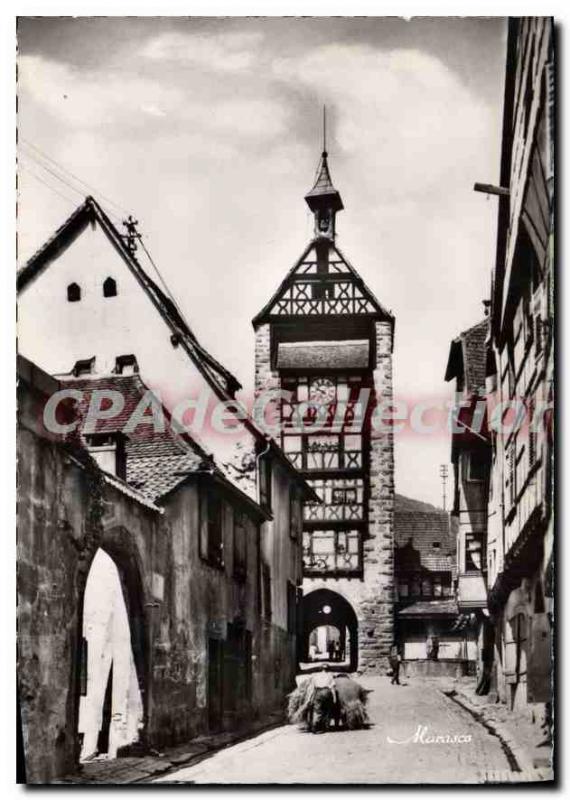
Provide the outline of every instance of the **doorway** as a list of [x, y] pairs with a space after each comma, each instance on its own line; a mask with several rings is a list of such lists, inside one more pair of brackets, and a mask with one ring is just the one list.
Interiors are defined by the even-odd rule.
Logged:
[[138, 741], [144, 718], [142, 696], [132, 646], [131, 626], [118, 569], [113, 559], [100, 548], [95, 555], [88, 576], [84, 594], [81, 657], [81, 670], [78, 732], [81, 744], [80, 761], [102, 758], [115, 758], [119, 748]]

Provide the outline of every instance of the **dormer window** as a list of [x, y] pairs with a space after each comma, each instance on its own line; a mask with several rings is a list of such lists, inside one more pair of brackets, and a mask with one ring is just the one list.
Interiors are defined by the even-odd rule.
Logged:
[[76, 283], [72, 283], [67, 286], [67, 300], [70, 302], [77, 302], [81, 300], [81, 290], [80, 286]]
[[112, 277], [108, 277], [103, 284], [103, 293], [104, 297], [108, 298], [109, 297], [113, 297], [117, 296], [117, 286], [116, 282]]
[[78, 360], [75, 364], [72, 371], [74, 376], [77, 377], [93, 374], [95, 370], [95, 363], [96, 357], [94, 356], [90, 358], [82, 360]]
[[100, 468], [124, 480], [126, 479], [126, 445], [127, 437], [120, 432], [112, 432], [108, 433], [98, 433], [85, 435], [85, 443], [91, 455], [98, 464]]
[[139, 367], [135, 354], [116, 356], [114, 372], [115, 374], [126, 375], [131, 375], [139, 372]]

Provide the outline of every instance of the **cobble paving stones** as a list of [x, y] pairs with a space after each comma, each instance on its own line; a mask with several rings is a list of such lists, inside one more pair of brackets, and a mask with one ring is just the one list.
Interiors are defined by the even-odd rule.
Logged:
[[[467, 712], [440, 692], [436, 682], [410, 680], [400, 687], [391, 686], [387, 678], [361, 678], [365, 687], [371, 689], [369, 710], [373, 725], [369, 730], [328, 732], [319, 736], [304, 732], [293, 726], [283, 726], [227, 748], [197, 765], [175, 771], [155, 780], [160, 783], [190, 782], [199, 784], [258, 783], [341, 783], [356, 784], [389, 783], [481, 783], [502, 773], [517, 781], [517, 774], [524, 780], [530, 778], [511, 772], [500, 741]], [[438, 736], [451, 737], [451, 741], [429, 741]]]

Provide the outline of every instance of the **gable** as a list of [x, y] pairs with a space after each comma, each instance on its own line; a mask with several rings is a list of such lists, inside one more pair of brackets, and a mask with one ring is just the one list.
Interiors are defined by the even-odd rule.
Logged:
[[[185, 321], [176, 305], [147, 274], [129, 251], [117, 230], [91, 197], [82, 204], [18, 274], [19, 304], [19, 342], [21, 350], [51, 373], [67, 373], [78, 358], [89, 358], [99, 352], [98, 371], [111, 372], [115, 356], [148, 348], [148, 343], [140, 340], [148, 339], [152, 330], [156, 346], [170, 363], [170, 350], [177, 346], [184, 356], [186, 369], [193, 364], [218, 395], [233, 395], [240, 386], [239, 382], [202, 347]], [[77, 303], [65, 302], [67, 289], [74, 282], [82, 292]], [[117, 296], [104, 297], [103, 284], [111, 277], [117, 284]], [[110, 351], [104, 340], [113, 335], [114, 352]], [[93, 349], [93, 327], [101, 338]], [[50, 329], [49, 344], [44, 334], [46, 323]], [[88, 348], [79, 355], [76, 351], [78, 347]]]
[[312, 242], [297, 261], [267, 305], [253, 320], [254, 327], [270, 318], [293, 317], [297, 316], [306, 317], [338, 315], [366, 316], [393, 321], [392, 314], [379, 303], [355, 269], [348, 261], [335, 244], [331, 244], [327, 261], [328, 271], [319, 270], [316, 248], [316, 243]]

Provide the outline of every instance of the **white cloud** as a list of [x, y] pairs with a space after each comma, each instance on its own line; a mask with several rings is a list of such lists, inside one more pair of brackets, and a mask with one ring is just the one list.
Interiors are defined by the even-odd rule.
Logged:
[[80, 73], [65, 65], [35, 56], [24, 56], [19, 60], [19, 94], [24, 105], [30, 99], [55, 116], [62, 123], [72, 128], [92, 129], [97, 127], [118, 128], [122, 125], [145, 125], [141, 115], [158, 119], [168, 117], [169, 124], [181, 121], [193, 135], [221, 135], [225, 137], [275, 138], [287, 128], [287, 109], [275, 99], [264, 99], [233, 97], [229, 90], [212, 102], [211, 98], [197, 98], [189, 88], [162, 81], [146, 79], [132, 73], [119, 76], [115, 73]]
[[257, 57], [255, 49], [263, 37], [260, 32], [232, 32], [221, 34], [187, 34], [168, 32], [150, 40], [141, 51], [145, 58], [156, 61], [176, 61], [202, 67], [212, 70], [243, 71], [253, 66]]
[[334, 44], [316, 49], [303, 58], [278, 60], [274, 64], [274, 73], [282, 80], [309, 88], [319, 99], [334, 108], [334, 139], [346, 153], [359, 154], [368, 159], [370, 167], [366, 172], [371, 185], [391, 187], [392, 199], [414, 196], [444, 178], [449, 169], [470, 163], [479, 151], [481, 139], [488, 135], [491, 111], [473, 96], [459, 78], [437, 58], [412, 49], [402, 49], [385, 52], [363, 45]]

